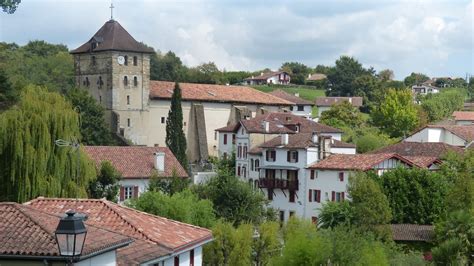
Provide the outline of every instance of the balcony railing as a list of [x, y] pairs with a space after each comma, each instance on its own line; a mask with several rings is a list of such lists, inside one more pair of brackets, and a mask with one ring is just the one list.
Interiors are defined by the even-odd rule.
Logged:
[[260, 188], [281, 189], [297, 190], [299, 189], [298, 184], [298, 180], [290, 180], [280, 179], [264, 178], [260, 178], [259, 181], [259, 186]]

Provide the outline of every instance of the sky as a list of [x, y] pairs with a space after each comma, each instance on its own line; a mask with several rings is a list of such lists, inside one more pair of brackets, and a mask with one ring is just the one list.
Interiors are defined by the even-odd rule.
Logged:
[[[421, 72], [433, 77], [449, 76], [456, 77], [465, 77], [467, 73], [474, 75], [474, 47], [473, 2], [465, 0], [399, 0], [360, 0], [356, 1], [342, 0], [309, 1], [287, 0], [258, 1], [202, 0], [191, 1], [113, 0], [113, 16], [134, 38], [147, 44], [162, 52], [174, 51], [186, 65], [193, 66], [212, 61], [222, 70], [246, 70], [253, 71], [265, 68], [278, 69], [283, 62], [294, 61], [313, 67], [319, 64], [332, 65], [342, 55], [351, 55], [366, 67], [372, 66], [377, 70], [390, 69], [394, 71], [396, 79], [401, 80], [412, 72]], [[72, 50], [88, 40], [110, 17], [110, 0], [23, 0], [14, 14], [0, 13], [0, 41], [25, 44], [30, 40], [44, 40], [51, 43], [62, 43]]]

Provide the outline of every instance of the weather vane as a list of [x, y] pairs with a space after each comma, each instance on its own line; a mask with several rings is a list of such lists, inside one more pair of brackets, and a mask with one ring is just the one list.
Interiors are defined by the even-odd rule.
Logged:
[[111, 9], [111, 20], [113, 20], [113, 10], [114, 6], [112, 1], [111, 0], [111, 4], [109, 8]]

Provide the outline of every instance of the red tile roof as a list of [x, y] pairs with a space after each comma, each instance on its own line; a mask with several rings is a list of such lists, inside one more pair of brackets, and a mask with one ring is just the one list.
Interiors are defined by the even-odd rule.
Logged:
[[174, 170], [179, 177], [188, 177], [187, 173], [177, 160], [168, 147], [155, 147], [133, 146], [84, 146], [83, 149], [97, 165], [99, 168], [102, 161], [110, 161], [115, 168], [121, 173], [123, 178], [149, 178], [155, 171], [154, 164], [155, 152], [165, 152], [165, 169], [164, 173], [157, 173], [161, 176], [166, 177], [172, 177]]
[[435, 233], [434, 232], [434, 226], [430, 225], [405, 224], [404, 224], [392, 224], [391, 226], [393, 241], [415, 241], [430, 242], [434, 240]]
[[332, 139], [331, 147], [336, 148], [356, 148], [356, 145], [352, 143], [348, 143], [334, 139]]
[[455, 111], [454, 113], [453, 111], [453, 116], [456, 121], [462, 120], [463, 121], [474, 121], [474, 111]]
[[[0, 204], [0, 257], [6, 257], [14, 255], [27, 256], [39, 259], [43, 257], [60, 257], [59, 252], [54, 233], [61, 217], [63, 216], [65, 212], [60, 212], [53, 215], [38, 209], [16, 203], [9, 203], [5, 202]], [[106, 228], [99, 228], [86, 221], [87, 234], [82, 256], [86, 256], [93, 253], [100, 253], [126, 246], [133, 241], [130, 237], [111, 231]]]
[[240, 127], [240, 123], [234, 123], [230, 124], [224, 127], [216, 129], [215, 131], [222, 132], [237, 132], [238, 128]]
[[325, 159], [315, 163], [307, 167], [311, 169], [336, 170], [353, 170], [366, 171], [371, 169], [375, 165], [388, 159], [394, 158], [399, 160], [410, 166], [414, 166], [414, 163], [403, 157], [394, 153], [388, 153], [384, 154], [380, 153], [381, 154], [334, 154]]
[[250, 77], [243, 80], [267, 80], [267, 79], [280, 74], [283, 73], [287, 74], [288, 76], [288, 73], [284, 71], [271, 71], [269, 72], [260, 74], [262, 75]]
[[312, 74], [307, 78], [307, 81], [314, 81], [323, 80], [327, 78], [328, 77], [324, 74], [316, 73]]
[[[296, 133], [288, 136], [288, 144], [284, 145], [282, 143], [282, 136], [276, 137], [260, 145], [259, 144], [259, 148], [290, 148], [288, 149], [297, 148], [302, 149], [310, 147], [317, 147], [318, 144], [313, 143], [312, 139], [313, 133]], [[355, 148], [356, 145], [332, 139], [330, 146], [336, 148]], [[251, 151], [250, 153], [252, 153], [252, 149]], [[254, 151], [257, 152], [257, 150]]]
[[309, 105], [313, 106], [315, 104], [310, 101], [303, 99], [295, 95], [291, 94], [288, 93], [280, 89], [278, 89], [268, 93], [279, 98], [295, 103], [298, 105]]
[[[182, 101], [189, 101], [219, 102], [230, 103], [255, 104], [263, 105], [282, 106], [294, 105], [294, 103], [290, 102], [274, 96], [246, 86], [232, 86], [209, 84], [179, 83], [182, 93]], [[171, 99], [175, 84], [174, 82], [162, 81], [150, 81], [150, 99]]]
[[351, 102], [353, 106], [358, 107], [362, 106], [363, 101], [363, 97], [317, 97], [315, 102], [317, 107], [318, 106], [331, 106], [338, 103], [345, 101], [349, 101]]
[[117, 258], [120, 260], [119, 265], [128, 265], [130, 261], [134, 264], [142, 263], [174, 252], [178, 252], [189, 247], [206, 243], [212, 239], [212, 234], [210, 230], [172, 220], [142, 212], [107, 201], [103, 199], [80, 199], [77, 201], [73, 199], [38, 198], [24, 204], [39, 210], [54, 214], [60, 214], [65, 212], [71, 208], [88, 216], [88, 223], [97, 227], [106, 228], [111, 231], [120, 233], [134, 239], [138, 244], [118, 249]]
[[404, 141], [370, 152], [371, 153], [396, 153], [403, 156], [409, 156], [414, 157], [418, 156], [425, 157], [431, 157], [440, 158], [447, 153], [451, 151], [459, 154], [463, 153], [463, 149], [459, 147], [443, 143], [427, 142], [415, 142]]

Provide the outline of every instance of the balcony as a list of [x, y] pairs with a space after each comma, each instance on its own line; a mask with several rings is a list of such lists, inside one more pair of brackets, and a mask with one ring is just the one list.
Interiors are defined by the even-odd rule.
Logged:
[[280, 189], [297, 190], [299, 189], [298, 182], [298, 180], [275, 179], [269, 178], [260, 178], [259, 181], [259, 187], [261, 188], [274, 189]]

